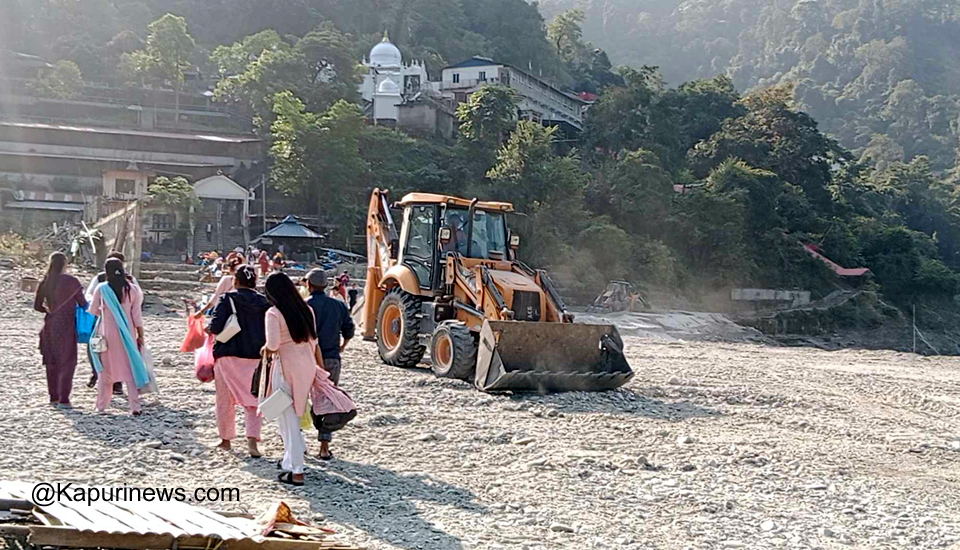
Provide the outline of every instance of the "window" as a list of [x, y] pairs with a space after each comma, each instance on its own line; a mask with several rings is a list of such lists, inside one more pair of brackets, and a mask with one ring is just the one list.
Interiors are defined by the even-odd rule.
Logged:
[[482, 81], [486, 81], [486, 72], [484, 71], [480, 71], [479, 74], [479, 80]]
[[461, 103], [465, 103], [467, 100], [467, 94], [465, 93], [458, 92], [454, 94], [456, 103], [460, 104]]
[[[474, 210], [471, 258], [483, 259], [505, 259], [507, 250], [506, 235], [506, 226], [503, 213]], [[455, 251], [462, 255], [466, 255], [470, 228], [467, 222], [470, 210], [458, 208], [447, 208], [445, 215], [445, 225], [451, 229], [451, 240], [443, 245], [441, 249], [442, 255]]]
[[453, 83], [459, 83], [460, 81], [460, 77], [459, 73], [453, 73], [452, 78]]
[[171, 229], [173, 225], [172, 220], [172, 216], [169, 214], [153, 214], [153, 230], [159, 230], [157, 231], [167, 230]]
[[136, 181], [131, 179], [115, 179], [115, 189], [116, 195], [136, 195]]
[[421, 287], [430, 289], [434, 253], [436, 229], [434, 224], [435, 212], [435, 205], [417, 205], [408, 207], [405, 214], [407, 218], [405, 242], [403, 257], [403, 263], [407, 265], [413, 270], [417, 277]]

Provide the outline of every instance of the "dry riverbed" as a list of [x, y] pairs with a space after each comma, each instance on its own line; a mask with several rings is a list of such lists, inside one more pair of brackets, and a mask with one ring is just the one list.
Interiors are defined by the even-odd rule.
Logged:
[[[307, 487], [294, 489], [275, 482], [275, 462], [282, 450], [275, 425], [264, 428], [264, 459], [249, 459], [241, 450], [217, 452], [213, 386], [195, 381], [190, 357], [177, 352], [184, 327], [183, 318], [148, 316], [146, 337], [157, 358], [161, 395], [147, 397], [143, 417], [129, 416], [124, 398], [114, 398], [114, 408], [105, 417], [93, 413], [94, 391], [84, 387], [90, 368], [82, 358], [76, 378], [72, 412], [49, 408], [36, 337], [42, 320], [28, 309], [29, 300], [6, 281], [0, 292], [5, 305], [0, 324], [0, 387], [1, 478], [106, 485], [201, 487], [239, 487], [242, 502], [210, 505], [217, 509], [260, 511], [269, 501], [285, 499], [304, 520], [334, 528], [351, 542], [376, 549], [541, 548], [943, 548], [960, 542], [960, 364], [957, 359], [857, 350], [835, 352], [745, 344], [669, 341], [626, 337], [627, 356], [638, 375], [622, 390], [598, 394], [484, 395], [464, 383], [435, 379], [428, 371], [387, 368], [379, 362], [374, 345], [355, 341], [345, 354], [342, 384], [360, 405], [360, 417], [334, 438], [335, 461], [308, 460]], [[318, 452], [315, 433], [309, 433], [310, 453]]]

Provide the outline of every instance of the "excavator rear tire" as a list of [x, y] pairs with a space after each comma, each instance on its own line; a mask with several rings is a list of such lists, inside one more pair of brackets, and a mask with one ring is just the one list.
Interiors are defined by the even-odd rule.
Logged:
[[402, 367], [414, 367], [422, 360], [426, 348], [419, 343], [420, 307], [420, 299], [396, 287], [388, 292], [381, 304], [378, 314], [377, 327], [377, 344], [380, 357], [387, 365]]
[[431, 367], [436, 376], [443, 378], [452, 378], [470, 381], [474, 378], [477, 363], [478, 345], [477, 338], [463, 323], [456, 321], [444, 321], [435, 329], [431, 343]]

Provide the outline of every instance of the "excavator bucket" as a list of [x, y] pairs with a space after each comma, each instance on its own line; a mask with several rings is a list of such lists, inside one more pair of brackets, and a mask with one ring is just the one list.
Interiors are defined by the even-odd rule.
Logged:
[[531, 391], [543, 393], [565, 391], [600, 391], [614, 389], [623, 385], [633, 377], [633, 373], [624, 356], [622, 340], [616, 328], [612, 325], [485, 320], [481, 329], [475, 385], [480, 390], [489, 392], [502, 391]]

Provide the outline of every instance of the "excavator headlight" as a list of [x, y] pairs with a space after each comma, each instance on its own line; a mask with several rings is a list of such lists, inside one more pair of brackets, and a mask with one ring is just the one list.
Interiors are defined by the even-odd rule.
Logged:
[[446, 243], [450, 241], [452, 236], [451, 228], [447, 227], [441, 227], [439, 234], [439, 238], [441, 242]]
[[520, 244], [520, 236], [518, 235], [511, 235], [510, 240], [510, 247], [514, 249], [515, 249], [519, 248]]

